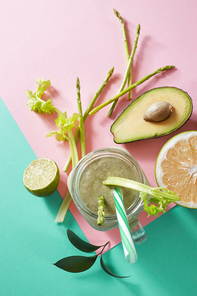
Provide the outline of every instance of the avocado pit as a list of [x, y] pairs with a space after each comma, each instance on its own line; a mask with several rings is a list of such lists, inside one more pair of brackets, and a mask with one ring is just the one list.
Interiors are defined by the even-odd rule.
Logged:
[[146, 111], [143, 117], [143, 118], [145, 121], [154, 122], [158, 122], [166, 120], [172, 114], [173, 108], [171, 104], [165, 101], [159, 101], [157, 102], [152, 104]]

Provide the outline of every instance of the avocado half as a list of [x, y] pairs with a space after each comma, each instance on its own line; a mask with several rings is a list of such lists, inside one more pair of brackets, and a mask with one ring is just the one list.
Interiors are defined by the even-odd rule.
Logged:
[[[192, 114], [193, 108], [192, 100], [190, 96], [184, 91], [178, 88], [174, 87], [165, 86], [152, 89], [144, 93], [133, 101], [120, 115], [115, 121], [112, 125], [110, 130], [114, 137], [114, 142], [119, 143], [126, 143], [146, 139], [161, 137], [169, 134], [175, 131], [185, 124]], [[172, 105], [172, 112], [171, 116], [163, 121], [157, 122], [153, 122], [145, 121], [143, 117], [147, 109], [153, 104], [160, 101], [166, 101]]]

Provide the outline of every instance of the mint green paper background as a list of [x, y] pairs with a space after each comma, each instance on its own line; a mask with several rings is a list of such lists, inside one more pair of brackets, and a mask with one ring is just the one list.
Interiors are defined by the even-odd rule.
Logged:
[[145, 227], [148, 239], [145, 244], [137, 245], [138, 261], [134, 264], [130, 264], [125, 261], [121, 243], [106, 253], [103, 258], [108, 267], [116, 273], [123, 275], [133, 274], [129, 279], [119, 279], [111, 277], [102, 270], [98, 262], [89, 270], [80, 274], [72, 274], [63, 271], [51, 264], [66, 256], [84, 254], [73, 247], [67, 238], [66, 233], [67, 228], [73, 229], [84, 240], [85, 236], [69, 211], [64, 223], [60, 225], [53, 223], [62, 200], [58, 192], [45, 199], [34, 197], [24, 188], [22, 180], [24, 169], [36, 156], [1, 99], [0, 100], [0, 132], [1, 136], [0, 157], [1, 190], [0, 197], [0, 296], [25, 296], [78, 295], [82, 296], [93, 295], [113, 295], [160, 296], [189, 295], [193, 296], [197, 294], [197, 270], [196, 266], [197, 256], [197, 211], [179, 207], [174, 208]]

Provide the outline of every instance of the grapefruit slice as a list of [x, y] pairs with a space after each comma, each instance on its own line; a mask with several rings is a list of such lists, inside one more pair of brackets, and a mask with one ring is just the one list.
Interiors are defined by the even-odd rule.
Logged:
[[155, 175], [156, 181], [159, 187], [163, 187], [174, 192], [179, 196], [180, 196], [181, 200], [176, 202], [178, 204], [185, 207], [192, 208], [197, 208], [197, 131], [185, 131], [187, 132], [180, 133], [170, 139], [162, 148], [157, 158], [155, 169]]

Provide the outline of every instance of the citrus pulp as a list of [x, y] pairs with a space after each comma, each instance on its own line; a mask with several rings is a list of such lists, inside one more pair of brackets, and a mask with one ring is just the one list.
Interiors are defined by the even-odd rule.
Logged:
[[192, 208], [197, 208], [197, 131], [188, 131], [176, 135], [166, 142], [166, 143], [161, 150], [157, 158], [155, 169], [155, 175], [156, 181], [159, 187], [164, 187], [176, 193], [182, 200], [175, 202], [178, 204], [185, 207]]
[[40, 158], [31, 162], [27, 168], [25, 170], [23, 177], [23, 181], [24, 185], [27, 189], [29, 191], [36, 196], [45, 197], [50, 195], [56, 190], [59, 183], [60, 176], [58, 167], [56, 163], [52, 160], [47, 158]]

